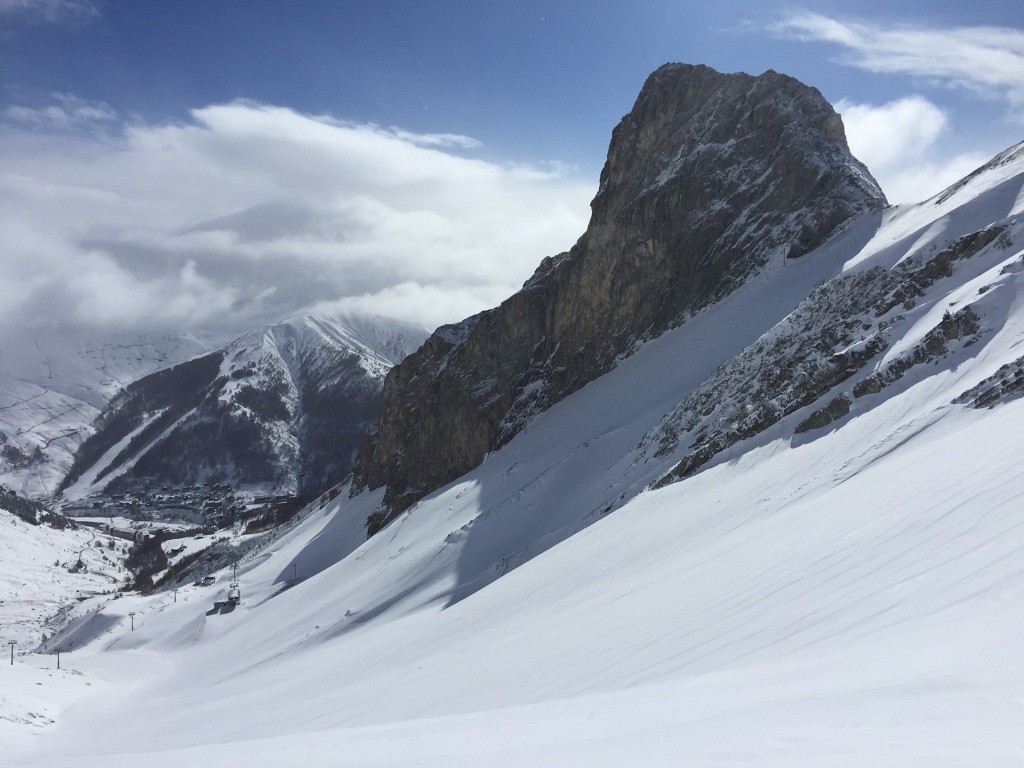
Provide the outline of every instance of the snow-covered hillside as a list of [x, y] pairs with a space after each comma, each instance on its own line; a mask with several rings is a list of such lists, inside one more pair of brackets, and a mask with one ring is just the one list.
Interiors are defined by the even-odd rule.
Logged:
[[543, 412], [480, 466], [419, 502], [366, 542], [365, 519], [379, 505], [382, 489], [340, 497], [238, 569], [242, 603], [231, 612], [212, 610], [227, 581], [181, 594], [119, 600], [103, 610], [113, 631], [76, 630], [68, 663], [83, 674], [80, 681], [49, 682], [47, 657], [22, 658], [0, 715], [14, 722], [42, 697], [57, 725], [47, 729], [9, 728], [8, 765], [262, 766], [697, 765], [736, 766], [1015, 766], [1024, 758], [1024, 668], [1018, 644], [1024, 631], [1024, 437], [1024, 144], [929, 202], [863, 216], [815, 252], [795, 261], [776, 261], [729, 296], [643, 347], [610, 372]]
[[71, 462], [75, 450], [91, 433], [90, 424], [100, 411], [82, 400], [0, 373], [0, 483], [26, 495], [40, 497], [52, 495]]
[[122, 566], [126, 542], [112, 539], [91, 528], [60, 529], [45, 525], [32, 525], [0, 507], [0, 639], [5, 645], [13, 640], [19, 653], [35, 650], [62, 620], [58, 614], [71, 613], [76, 598], [84, 599], [97, 595], [112, 595], [118, 587], [123, 586], [127, 573]]
[[100, 336], [85, 333], [41, 332], [31, 339], [9, 340], [2, 361], [2, 369], [12, 376], [87, 402], [100, 409], [111, 397], [130, 383], [152, 372], [178, 363], [209, 351], [228, 341], [222, 334], [115, 332]]
[[37, 498], [50, 497], [71, 465], [74, 452], [92, 433], [92, 423], [108, 400], [129, 383], [156, 370], [182, 362], [218, 346], [216, 335], [116, 333], [101, 337], [78, 334], [41, 334], [31, 339], [7, 339], [0, 358], [0, 482], [23, 494]]

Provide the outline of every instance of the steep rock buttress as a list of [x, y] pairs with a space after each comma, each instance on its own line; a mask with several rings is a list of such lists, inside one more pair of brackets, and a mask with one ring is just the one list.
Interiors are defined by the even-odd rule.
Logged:
[[723, 74], [703, 66], [668, 64], [650, 75], [634, 106], [614, 130], [587, 231], [569, 252], [545, 259], [522, 289], [497, 307], [435, 332], [420, 349], [387, 374], [379, 425], [370, 431], [356, 462], [353, 491], [387, 486], [382, 506], [368, 521], [371, 534], [424, 495], [462, 475], [514, 436], [537, 414], [607, 371], [642, 344], [728, 294], [773, 259], [796, 258], [810, 252], [853, 216], [885, 206], [885, 197], [867, 170], [849, 151], [841, 119], [817, 90], [771, 70], [761, 75]]

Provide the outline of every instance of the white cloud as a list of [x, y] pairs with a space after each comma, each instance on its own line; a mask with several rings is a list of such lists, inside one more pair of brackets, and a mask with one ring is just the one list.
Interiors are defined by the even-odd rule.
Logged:
[[844, 99], [836, 104], [837, 111], [842, 115], [850, 148], [854, 155], [867, 165], [883, 189], [891, 203], [919, 202], [941, 191], [991, 158], [980, 152], [965, 152], [950, 159], [940, 157], [937, 141], [947, 128], [949, 121], [944, 111], [922, 96], [914, 95], [881, 105], [859, 104]]
[[62, 24], [77, 24], [98, 17], [100, 13], [96, 3], [91, 0], [0, 0], [0, 17], [19, 17], [29, 21]]
[[944, 190], [990, 160], [992, 156], [982, 152], [973, 151], [958, 154], [949, 159], [923, 161], [887, 171], [884, 176], [885, 181], [880, 181], [891, 203], [920, 202]]
[[495, 306], [508, 296], [507, 286], [476, 284], [465, 285], [427, 284], [410, 281], [388, 286], [380, 290], [337, 300], [323, 302], [313, 307], [311, 311], [328, 314], [349, 312], [377, 314], [414, 319], [431, 328], [454, 320], [444, 309], [453, 303], [483, 308]]
[[110, 105], [99, 101], [86, 100], [69, 94], [57, 93], [51, 95], [57, 103], [38, 108], [13, 105], [6, 108], [2, 114], [6, 122], [20, 123], [35, 129], [56, 131], [75, 130], [96, 126], [105, 126], [117, 120], [119, 115]]
[[[833, 17], [802, 10], [791, 13], [769, 28], [776, 35], [802, 41], [830, 43], [843, 49], [837, 62], [871, 72], [911, 76], [919, 86], [934, 86], [965, 91], [977, 97], [1005, 102], [1011, 120], [1024, 120], [1024, 31], [1005, 27], [961, 27], [949, 28]], [[835, 106], [842, 113], [852, 152], [870, 168], [891, 202], [917, 202], [942, 190], [991, 158], [990, 148], [964, 148], [973, 142], [954, 135], [948, 113], [921, 95], [913, 95], [884, 104], [859, 104], [844, 100]], [[937, 140], [941, 137], [943, 144], [962, 147], [954, 157], [944, 155]]]
[[920, 158], [946, 127], [948, 121], [945, 113], [933, 103], [919, 95], [899, 99], [880, 106], [853, 103], [844, 99], [835, 105], [837, 111], [842, 115], [850, 147], [856, 157], [873, 169], [903, 162], [908, 158]]
[[479, 140], [464, 135], [445, 133], [417, 134], [396, 128], [391, 128], [390, 133], [400, 139], [420, 146], [437, 147], [447, 147], [469, 149], [481, 148], [482, 144]]
[[1024, 109], [1024, 30], [988, 26], [945, 28], [877, 23], [860, 20], [843, 20], [800, 10], [772, 26], [774, 33], [800, 40], [835, 43], [846, 50], [840, 62], [872, 72], [912, 75], [949, 87], [967, 89], [986, 98], [1004, 99], [1019, 117]]
[[5, 247], [0, 253], [0, 329], [12, 336], [38, 326], [60, 326], [242, 329], [329, 304], [371, 310], [433, 325], [459, 319], [496, 303], [519, 287], [543, 257], [568, 248], [585, 229], [593, 188], [556, 171], [502, 166], [449, 152], [473, 149], [474, 140], [454, 134], [422, 134], [301, 114], [289, 109], [245, 101], [194, 109], [189, 120], [171, 124], [121, 123], [109, 107], [64, 96], [43, 110], [7, 109], [0, 124], [5, 151], [0, 171], [0, 228], [5, 234]]

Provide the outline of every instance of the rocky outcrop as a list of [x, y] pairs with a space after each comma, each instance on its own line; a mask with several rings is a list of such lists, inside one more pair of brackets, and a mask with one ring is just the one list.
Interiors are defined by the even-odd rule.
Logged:
[[880, 393], [916, 367], [939, 361], [979, 342], [985, 332], [981, 318], [970, 305], [946, 314], [920, 341], [869, 372], [867, 367], [914, 321], [901, 312], [910, 311], [944, 279], [951, 278], [973, 258], [1009, 247], [1006, 225], [999, 224], [952, 239], [937, 253], [933, 248], [907, 257], [888, 269], [881, 266], [841, 273], [817, 288], [784, 319], [747, 348], [714, 371], [701, 385], [687, 395], [640, 443], [640, 451], [654, 458], [683, 453], [677, 464], [654, 484], [658, 488], [695, 474], [728, 448], [761, 434], [790, 415], [830, 398], [792, 429], [797, 434], [818, 430], [848, 415], [859, 398]]
[[387, 486], [382, 508], [370, 520], [370, 533], [423, 495], [463, 474], [512, 437], [538, 413], [607, 371], [643, 342], [684, 321], [691, 314], [722, 298], [772, 259], [795, 258], [810, 252], [853, 216], [886, 204], [870, 173], [849, 153], [841, 120], [818, 91], [770, 70], [760, 76], [719, 73], [706, 67], [669, 64], [650, 75], [631, 112], [615, 127], [587, 231], [570, 251], [544, 260], [522, 290], [494, 309], [436, 332], [421, 349], [392, 371], [385, 384], [380, 422], [364, 445], [356, 465], [354, 490]]
[[953, 400], [956, 404], [969, 404], [975, 408], [988, 408], [1020, 398], [1024, 396], [1024, 355], [1000, 367], [997, 372]]
[[658, 488], [695, 473], [726, 448], [760, 434], [795, 412], [813, 404], [836, 387], [856, 376], [869, 361], [888, 348], [887, 331], [895, 321], [891, 316], [867, 322], [877, 296], [887, 297], [894, 286], [907, 278], [878, 267], [837, 277], [818, 287], [784, 319], [743, 351], [715, 370], [701, 385], [689, 393], [641, 442], [642, 451], [659, 457], [686, 451], [676, 466], [656, 483]]
[[967, 306], [954, 314], [947, 311], [941, 322], [926, 334], [922, 342], [903, 353], [881, 370], [864, 379], [853, 388], [854, 397], [860, 397], [881, 392], [886, 387], [901, 379], [912, 368], [937, 360], [947, 355], [954, 342], [959, 342], [958, 347], [969, 346], [977, 342], [981, 328], [980, 319], [971, 307]]
[[845, 395], [840, 395], [832, 400], [822, 408], [816, 411], [798, 425], [794, 430], [795, 434], [800, 434], [822, 428], [846, 416], [850, 410], [851, 400]]

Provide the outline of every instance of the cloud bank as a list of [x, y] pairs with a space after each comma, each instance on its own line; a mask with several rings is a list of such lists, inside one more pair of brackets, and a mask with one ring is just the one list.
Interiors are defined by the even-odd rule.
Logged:
[[23, 335], [39, 329], [210, 329], [238, 331], [315, 309], [366, 310], [436, 326], [492, 306], [519, 288], [542, 258], [568, 248], [585, 229], [594, 185], [574, 180], [561, 170], [503, 166], [466, 156], [480, 144], [471, 138], [452, 134], [420, 134], [299, 113], [287, 108], [242, 101], [194, 109], [186, 121], [168, 124], [124, 122], [110, 106], [55, 94], [53, 105], [40, 109], [9, 107], [0, 118], [0, 140], [6, 146], [0, 166], [0, 225], [6, 236], [0, 256], [0, 335]]
[[99, 17], [100, 13], [96, 4], [91, 0], [0, 0], [0, 18], [31, 23], [67, 24], [77, 25]]
[[[1024, 32], [1014, 28], [981, 26], [948, 28], [836, 18], [808, 11], [796, 11], [769, 27], [775, 35], [794, 40], [835, 44], [843, 51], [835, 59], [842, 64], [874, 73], [911, 76], [919, 85], [957, 90], [982, 99], [1004, 102], [1009, 121], [1024, 122]], [[917, 202], [941, 191], [991, 158], [994, 152], [984, 149], [964, 151], [951, 158], [940, 150], [939, 139], [950, 140], [950, 115], [923, 95], [915, 94], [883, 104], [856, 103], [845, 99], [835, 105], [842, 114], [852, 152], [870, 168], [892, 203]]]
[[843, 99], [835, 107], [842, 115], [850, 148], [854, 155], [867, 165], [882, 187], [891, 203], [919, 202], [956, 182], [991, 158], [987, 153], [974, 151], [962, 153], [951, 158], [940, 155], [936, 142], [948, 128], [948, 117], [944, 111], [922, 96], [914, 95], [881, 105], [859, 104]]
[[949, 28], [874, 23], [861, 20], [843, 20], [800, 10], [771, 27], [778, 34], [804, 41], [827, 42], [841, 46], [846, 51], [839, 57], [839, 62], [873, 72], [915, 76], [952, 88], [963, 88], [985, 98], [1004, 99], [1019, 115], [1024, 109], [1024, 32], [1013, 28], [984, 26]]

